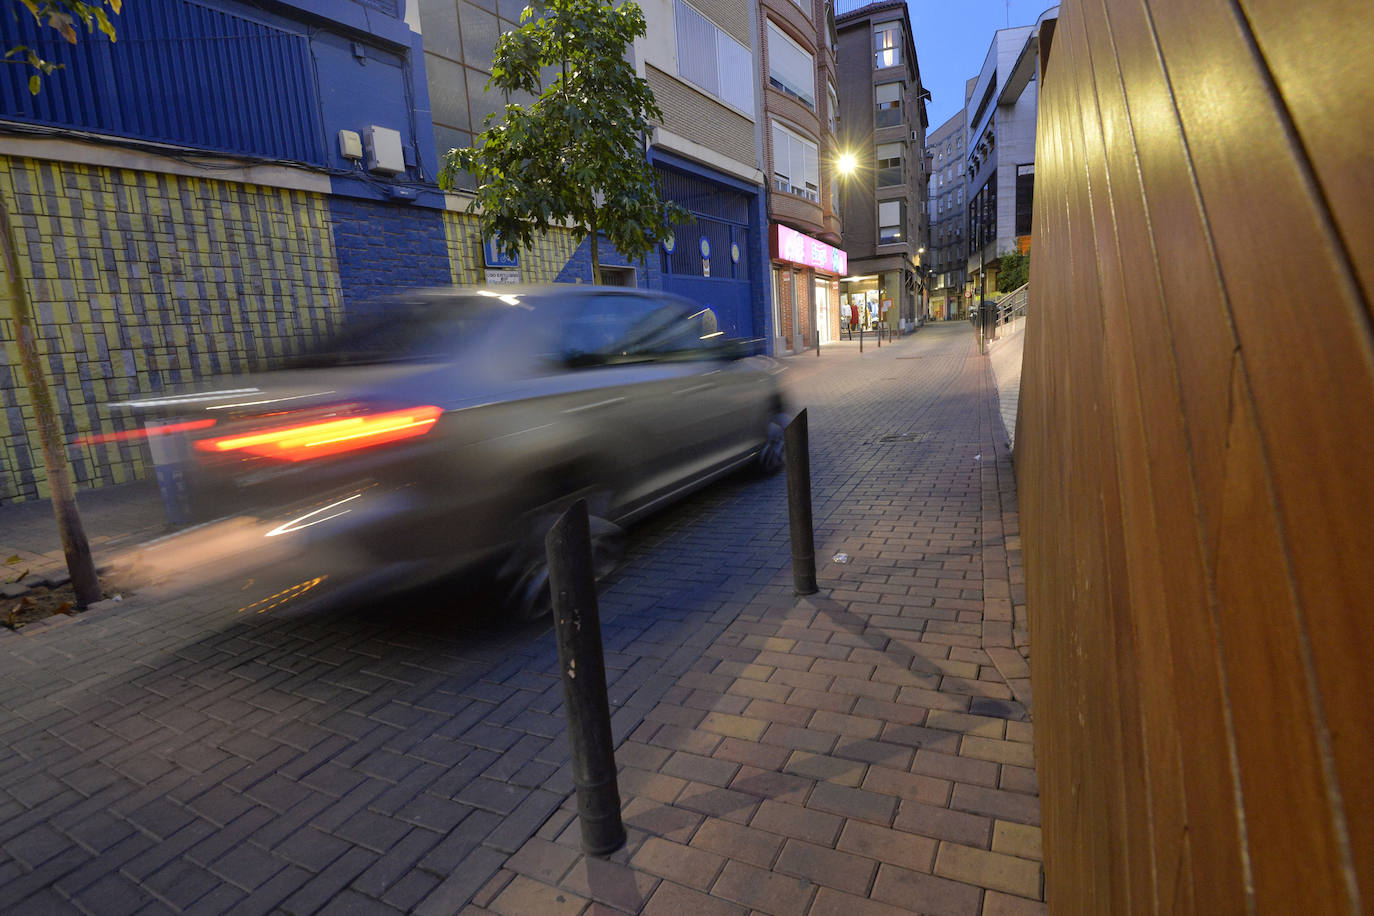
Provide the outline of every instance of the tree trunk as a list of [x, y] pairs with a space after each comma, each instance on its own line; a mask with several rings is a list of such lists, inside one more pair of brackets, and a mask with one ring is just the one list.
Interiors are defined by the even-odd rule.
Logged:
[[591, 228], [590, 237], [590, 250], [592, 265], [592, 278], [594, 284], [600, 285], [602, 281], [599, 257], [599, 233], [597, 219], [597, 212], [594, 207], [591, 212], [590, 223]]
[[34, 411], [55, 515], [78, 607], [83, 608], [101, 599], [101, 592], [89, 544], [78, 512], [76, 497], [51, 391], [44, 373], [39, 353], [37, 327], [24, 283], [20, 275], [16, 232], [3, 198], [0, 193], [0, 255], [6, 275], [21, 366]]

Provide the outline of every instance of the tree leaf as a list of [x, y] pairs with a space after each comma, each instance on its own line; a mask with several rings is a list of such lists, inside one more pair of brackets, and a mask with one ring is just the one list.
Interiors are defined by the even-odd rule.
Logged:
[[41, 91], [41, 77], [37, 74], [32, 74], [28, 82], [28, 88], [31, 94], [36, 96]]

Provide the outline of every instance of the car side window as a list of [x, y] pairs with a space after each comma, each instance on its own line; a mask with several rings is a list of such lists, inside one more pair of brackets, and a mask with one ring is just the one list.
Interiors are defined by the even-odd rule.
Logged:
[[599, 295], [588, 297], [563, 323], [559, 350], [562, 361], [569, 366], [594, 366], [638, 361], [653, 357], [642, 349], [642, 342], [653, 337], [680, 317], [681, 309], [672, 303], [650, 297], [631, 295]]
[[701, 309], [692, 313], [680, 312], [673, 321], [654, 331], [639, 344], [639, 351], [654, 358], [682, 360], [718, 358], [725, 339], [723, 333], [719, 331], [716, 316], [710, 309]]

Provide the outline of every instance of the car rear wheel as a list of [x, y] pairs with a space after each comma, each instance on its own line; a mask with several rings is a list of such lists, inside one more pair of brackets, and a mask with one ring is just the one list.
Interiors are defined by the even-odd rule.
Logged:
[[[527, 553], [527, 560], [513, 584], [509, 595], [511, 608], [515, 616], [522, 621], [540, 620], [551, 612], [552, 605], [548, 562], [541, 535], [537, 546], [531, 545]], [[598, 516], [589, 516], [589, 522], [594, 576], [598, 582], [614, 572], [624, 551], [624, 532], [618, 525]]]
[[770, 416], [767, 426], [764, 443], [757, 456], [757, 467], [761, 474], [772, 476], [783, 468], [785, 461], [784, 431], [791, 419], [784, 413], [778, 412]]

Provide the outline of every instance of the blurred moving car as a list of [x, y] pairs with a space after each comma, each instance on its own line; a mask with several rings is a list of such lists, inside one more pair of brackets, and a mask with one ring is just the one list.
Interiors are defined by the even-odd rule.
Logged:
[[[543, 534], [574, 499], [587, 498], [599, 573], [607, 571], [621, 527], [746, 464], [773, 474], [783, 465], [782, 434], [786, 421], [778, 364], [719, 332], [714, 314], [684, 299], [653, 291], [560, 285], [547, 287], [414, 292], [345, 327], [334, 339], [274, 372], [240, 378], [222, 388], [129, 402], [145, 419], [169, 424], [189, 441], [187, 474], [192, 514], [200, 520], [233, 516], [240, 524], [196, 529], [179, 540], [198, 546], [178, 562], [231, 566], [230, 554], [290, 570], [283, 600], [306, 591], [370, 593], [481, 566], [497, 571], [520, 614], [538, 617], [549, 605]], [[215, 530], [229, 540], [217, 547]]]

